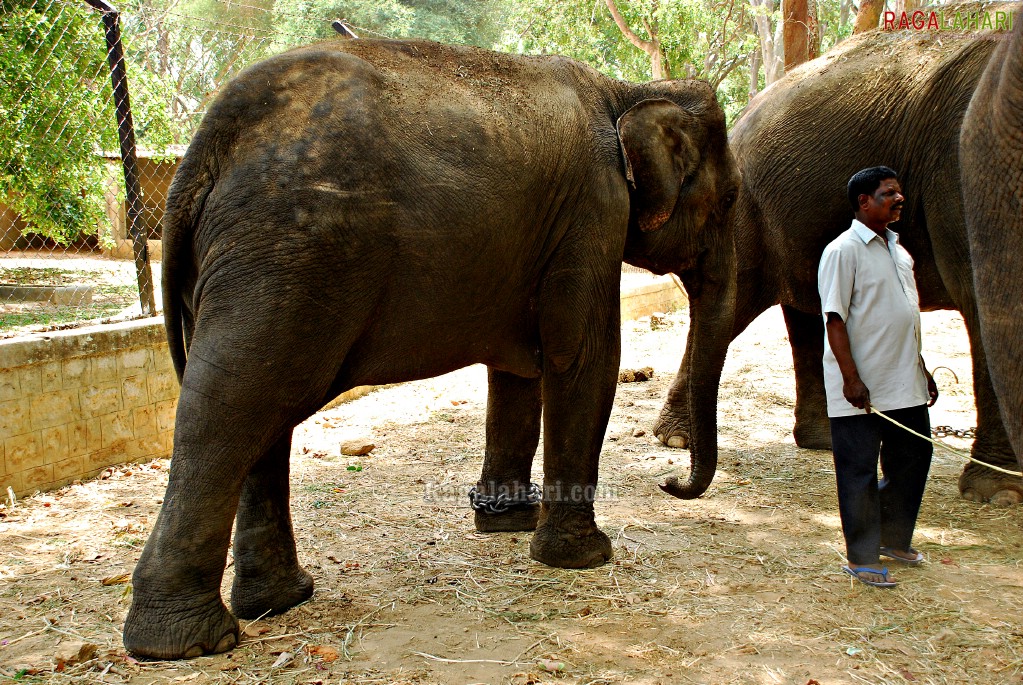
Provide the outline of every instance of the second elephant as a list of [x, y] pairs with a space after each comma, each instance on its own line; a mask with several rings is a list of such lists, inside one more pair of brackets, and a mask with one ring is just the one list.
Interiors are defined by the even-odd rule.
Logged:
[[[998, 412], [981, 341], [965, 225], [957, 152], [961, 125], [972, 94], [996, 43], [989, 34], [945, 35], [928, 41], [917, 33], [873, 31], [846, 41], [823, 57], [803, 65], [756, 98], [733, 129], [730, 141], [743, 177], [734, 213], [738, 284], [735, 323], [730, 338], [693, 339], [653, 432], [671, 446], [687, 446], [691, 424], [686, 392], [689, 375], [701, 373], [691, 360], [691, 351], [707, 346], [725, 348], [760, 314], [775, 304], [782, 304], [792, 350], [797, 382], [795, 438], [800, 447], [830, 449], [830, 436], [822, 378], [823, 328], [816, 282], [817, 266], [824, 246], [849, 226], [852, 216], [845, 195], [846, 180], [859, 169], [882, 164], [898, 170], [907, 200], [902, 220], [894, 226], [915, 261], [922, 310], [955, 309], [963, 314], [971, 342], [978, 428], [972, 455], [989, 463], [1011, 467], [1017, 463]], [[968, 499], [1010, 504], [1023, 500], [1023, 482], [970, 463], [959, 480], [960, 492]], [[681, 498], [698, 497], [710, 484], [716, 457], [703, 450], [693, 451], [694, 476], [686, 484], [671, 480], [665, 490]]]
[[1023, 248], [1023, 13], [1021, 9], [1014, 17], [1014, 31], [1010, 39], [1002, 42], [994, 52], [975, 92], [962, 127], [961, 151], [963, 187], [970, 246], [982, 337], [988, 351], [988, 363], [1003, 418], [1017, 455], [1023, 451], [1023, 322], [1020, 315], [1023, 298], [1023, 265], [1019, 262]]

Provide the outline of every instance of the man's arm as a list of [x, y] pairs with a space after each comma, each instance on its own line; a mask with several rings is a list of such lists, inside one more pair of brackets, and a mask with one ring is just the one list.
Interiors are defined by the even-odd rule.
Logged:
[[929, 371], [921, 355], [919, 357], [920, 365], [924, 372], [926, 379], [929, 398], [927, 405], [929, 407], [933, 406], [938, 398], [939, 392], [932, 375]]
[[845, 397], [853, 406], [870, 412], [870, 406], [869, 391], [860, 378], [851, 350], [848, 333], [845, 322], [840, 315], [834, 312], [828, 312], [826, 328], [829, 344], [841, 371], [843, 378], [843, 393]]

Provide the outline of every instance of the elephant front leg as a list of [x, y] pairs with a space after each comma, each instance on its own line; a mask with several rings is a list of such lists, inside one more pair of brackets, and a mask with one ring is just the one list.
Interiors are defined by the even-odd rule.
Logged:
[[[990, 385], [990, 380], [986, 373], [982, 379], [975, 376], [975, 384], [978, 424], [971, 454], [976, 459], [1012, 471], [1020, 471], [1020, 466], [1008, 440]], [[967, 462], [957, 484], [962, 497], [968, 500], [982, 503], [989, 502], [997, 506], [1013, 506], [1023, 502], [1023, 481], [1017, 476], [1008, 475], [973, 462]], [[978, 347], [973, 347], [976, 358]]]
[[[594, 515], [600, 451], [613, 404], [620, 353], [620, 333], [617, 308], [568, 325], [551, 325], [543, 339], [545, 353], [542, 398], [544, 417], [544, 475], [543, 498], [538, 524], [530, 546], [531, 558], [551, 566], [569, 568], [587, 568], [602, 565], [613, 556], [611, 541], [596, 525]], [[579, 337], [566, 343], [550, 334], [554, 331], [571, 331], [572, 324], [579, 325]], [[614, 322], [613, 327], [601, 319], [609, 314]]]
[[251, 619], [281, 613], [306, 600], [313, 594], [313, 579], [298, 562], [289, 504], [289, 465], [291, 434], [289, 430], [250, 471], [243, 485], [237, 516], [234, 548], [235, 574], [231, 596], [231, 607], [238, 618]]
[[[1006, 433], [990, 377], [985, 351], [980, 336], [974, 308], [967, 307], [962, 312], [971, 344], [975, 402], [977, 410], [977, 430], [971, 454], [975, 459], [1009, 470], [1020, 471], [1019, 463]], [[1023, 480], [988, 468], [969, 461], [964, 468], [958, 483], [961, 496], [974, 502], [990, 502], [998, 506], [1012, 506], [1023, 502]]]
[[827, 413], [827, 402], [824, 384], [822, 359], [824, 350], [824, 327], [820, 316], [805, 313], [784, 304], [782, 308], [788, 333], [793, 360], [796, 385], [795, 423], [793, 433], [797, 445], [803, 449], [831, 450], [830, 422]]
[[488, 375], [488, 400], [486, 426], [486, 450], [482, 473], [470, 499], [475, 512], [475, 526], [481, 532], [531, 531], [536, 528], [540, 510], [539, 499], [531, 492], [530, 471], [539, 440], [542, 402], [540, 393], [541, 379], [523, 378], [506, 372], [490, 369]]

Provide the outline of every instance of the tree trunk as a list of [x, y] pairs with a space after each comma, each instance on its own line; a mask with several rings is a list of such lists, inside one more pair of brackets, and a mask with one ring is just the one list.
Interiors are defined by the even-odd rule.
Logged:
[[155, 28], [157, 33], [158, 72], [161, 76], [165, 76], [170, 70], [170, 37], [169, 32], [164, 27], [162, 18], [157, 23]]
[[899, 16], [904, 12], [911, 16], [914, 11], [920, 9], [923, 5], [922, 0], [897, 0], [894, 7], [895, 16]]
[[621, 33], [635, 46], [644, 51], [650, 57], [652, 79], [656, 80], [667, 78], [672, 78], [671, 71], [658, 37], [658, 32], [656, 22], [652, 24], [644, 22], [646, 30], [650, 36], [650, 40], [645, 40], [633, 31], [620, 12], [614, 0], [604, 0], [612, 16]]
[[852, 5], [852, 0], [840, 0], [839, 19], [839, 30], [843, 29], [848, 24]]
[[861, 0], [860, 8], [856, 16], [856, 20], [854, 28], [854, 34], [860, 33], [878, 28], [881, 16], [885, 5], [884, 0]]
[[775, 11], [776, 5], [774, 0], [749, 0], [754, 9], [754, 23], [760, 42], [761, 55], [765, 76], [765, 84], [769, 85], [781, 78], [784, 74], [784, 61], [782, 35], [783, 26], [781, 21], [777, 26], [772, 26], [769, 15]]
[[820, 47], [822, 30], [819, 22], [817, 0], [809, 0], [807, 18], [808, 54], [807, 59], [812, 60], [820, 56]]
[[750, 54], [749, 67], [750, 76], [749, 93], [749, 99], [751, 100], [756, 96], [759, 91], [759, 74], [761, 63], [761, 53], [755, 50]]
[[808, 5], [814, 2], [814, 0], [782, 0], [784, 23], [783, 31], [784, 55], [784, 67], [786, 72], [811, 59], [810, 41], [811, 28]]

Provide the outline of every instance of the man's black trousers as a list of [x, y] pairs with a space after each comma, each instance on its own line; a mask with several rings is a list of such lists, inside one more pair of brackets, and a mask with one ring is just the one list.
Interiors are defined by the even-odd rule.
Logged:
[[[878, 561], [879, 547], [884, 546], [897, 550], [909, 549], [929, 469], [933, 449], [930, 443], [907, 432], [876, 414], [864, 414], [830, 419], [840, 514], [849, 562], [855, 565], [869, 565]], [[887, 416], [923, 435], [930, 435], [930, 425], [927, 405], [884, 411]], [[877, 471], [879, 456], [882, 478], [878, 482]]]

